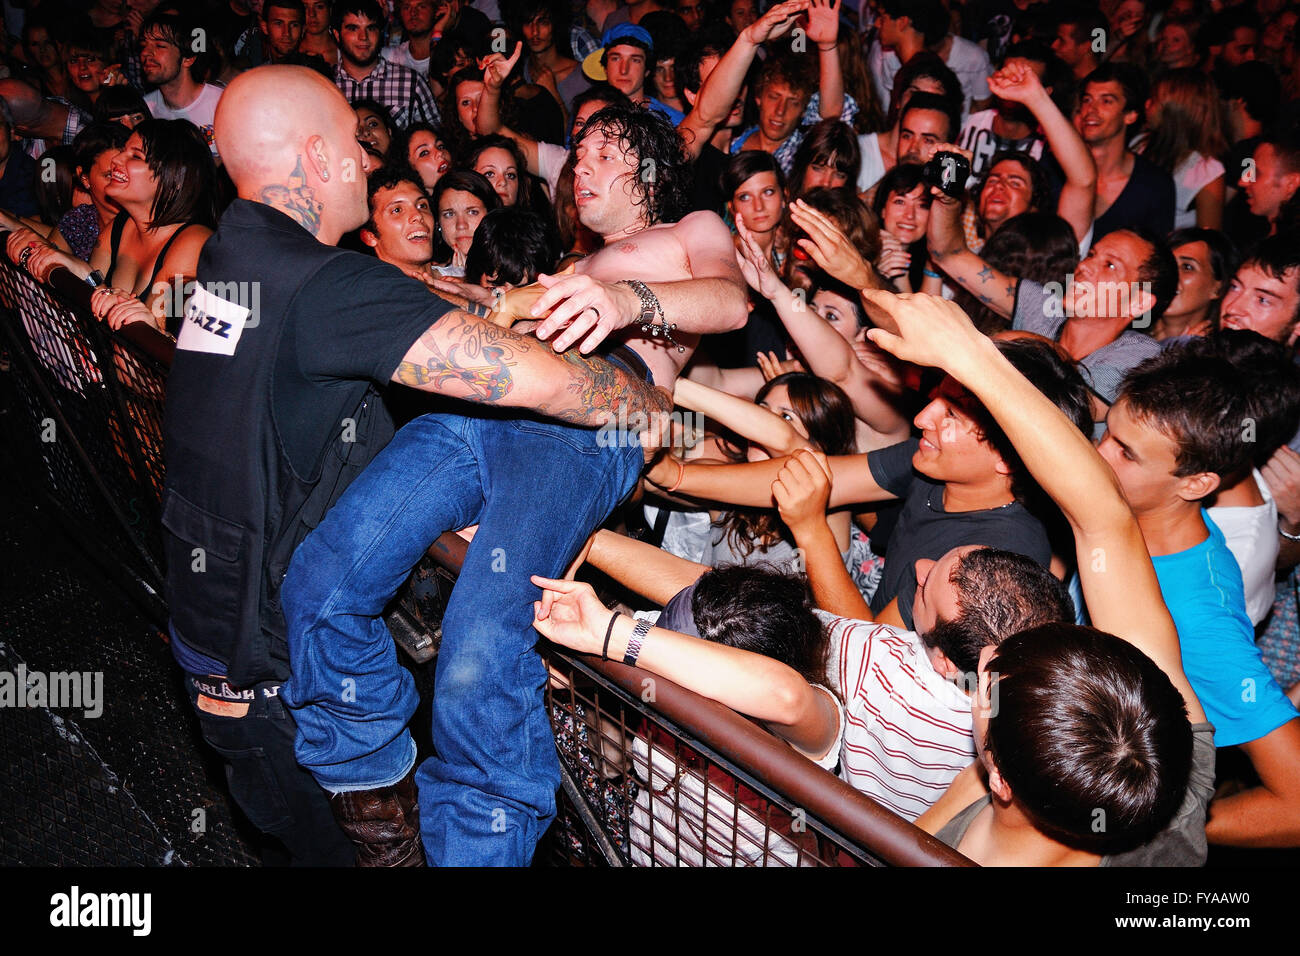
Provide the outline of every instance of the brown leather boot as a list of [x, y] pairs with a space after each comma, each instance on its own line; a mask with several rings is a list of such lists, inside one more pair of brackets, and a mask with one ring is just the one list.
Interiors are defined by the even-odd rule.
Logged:
[[357, 866], [362, 867], [418, 867], [426, 864], [420, 834], [417, 793], [413, 771], [395, 785], [378, 789], [347, 792], [334, 795], [329, 800], [334, 815], [344, 832], [357, 848]]

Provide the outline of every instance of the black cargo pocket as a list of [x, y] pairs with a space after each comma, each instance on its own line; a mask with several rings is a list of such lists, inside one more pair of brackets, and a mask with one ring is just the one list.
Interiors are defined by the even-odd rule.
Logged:
[[172, 623], [183, 639], [203, 647], [223, 646], [244, 630], [249, 610], [257, 611], [256, 591], [248, 587], [249, 574], [256, 572], [250, 531], [239, 525], [204, 510], [171, 490], [164, 506], [162, 522], [166, 530], [167, 596]]

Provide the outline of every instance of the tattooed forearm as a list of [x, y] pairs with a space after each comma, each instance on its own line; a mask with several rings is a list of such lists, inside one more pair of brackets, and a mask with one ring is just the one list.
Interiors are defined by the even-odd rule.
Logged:
[[644, 422], [654, 413], [664, 413], [671, 410], [671, 401], [665, 399], [665, 393], [600, 358], [582, 355], [575, 350], [569, 350], [559, 355], [569, 367], [569, 382], [564, 392], [573, 399], [573, 403], [562, 406], [556, 403], [539, 406], [539, 411], [557, 419], [579, 425], [596, 426], [619, 420]]
[[[502, 329], [467, 316], [459, 321], [450, 316], [425, 332], [395, 373], [394, 380], [405, 385], [454, 395], [485, 403], [501, 402], [510, 392], [514, 384], [512, 369], [517, 363], [518, 356], [528, 348], [527, 340], [507, 329]], [[421, 361], [410, 361], [416, 353]]]

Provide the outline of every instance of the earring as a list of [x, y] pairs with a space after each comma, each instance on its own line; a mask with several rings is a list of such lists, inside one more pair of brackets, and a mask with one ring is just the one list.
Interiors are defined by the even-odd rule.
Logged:
[[319, 173], [319, 177], [323, 183], [329, 181], [329, 173], [327, 169], [322, 169]]

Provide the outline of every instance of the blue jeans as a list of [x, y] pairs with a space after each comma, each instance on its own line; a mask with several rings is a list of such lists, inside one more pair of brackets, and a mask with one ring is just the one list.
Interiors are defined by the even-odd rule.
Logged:
[[394, 645], [380, 614], [432, 541], [444, 531], [479, 525], [446, 611], [435, 679], [432, 734], [436, 753], [418, 771], [422, 834], [428, 860], [435, 865], [526, 865], [554, 814], [559, 767], [543, 695], [547, 672], [535, 646], [539, 638], [531, 625], [538, 590], [529, 575], [560, 576], [589, 535], [631, 490], [643, 466], [642, 449], [633, 441], [602, 448], [597, 431], [487, 412], [478, 417], [430, 413], [407, 424], [356, 480], [294, 554], [282, 591], [293, 674], [284, 691], [298, 723], [297, 759], [329, 790], [363, 789], [397, 781], [409, 769], [413, 743], [406, 726], [418, 702], [412, 678], [396, 661]]

